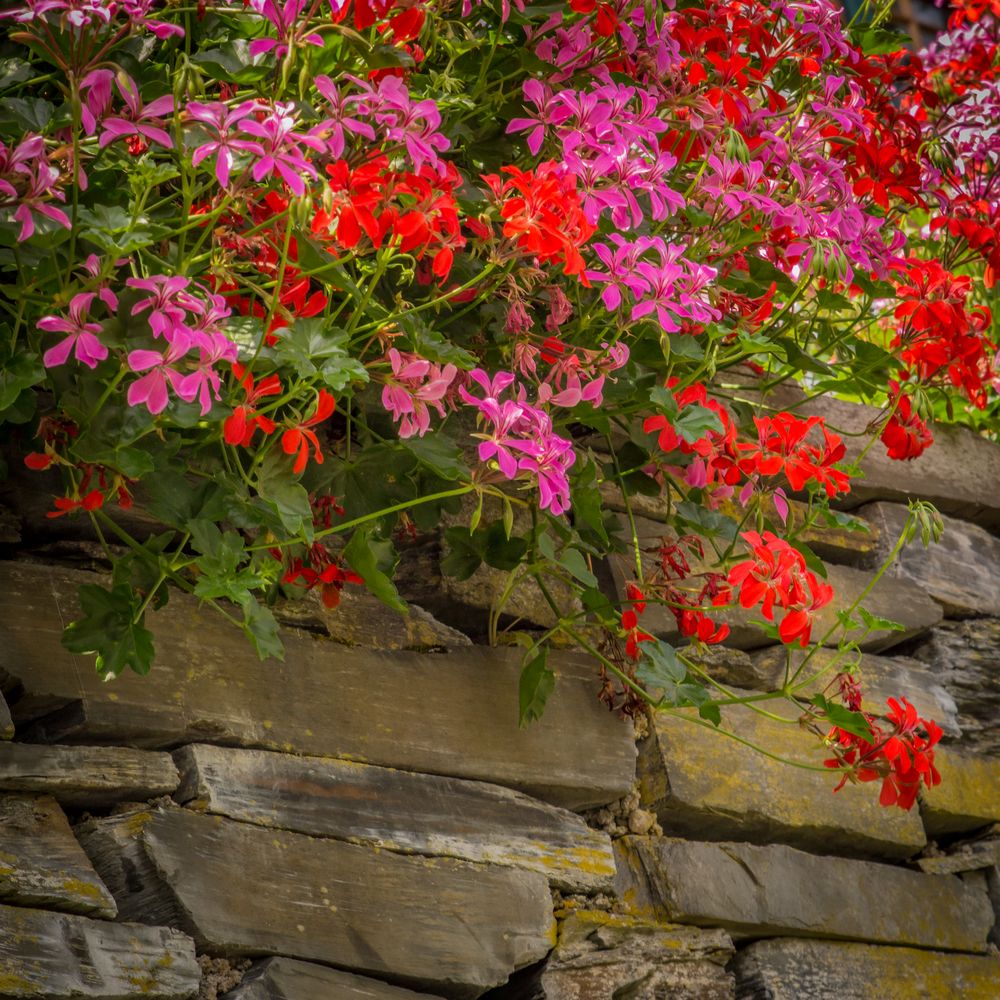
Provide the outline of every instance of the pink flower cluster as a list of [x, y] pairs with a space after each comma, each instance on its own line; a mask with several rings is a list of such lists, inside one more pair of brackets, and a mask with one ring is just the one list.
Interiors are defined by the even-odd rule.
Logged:
[[446, 415], [443, 402], [458, 373], [455, 364], [448, 364], [442, 367], [410, 353], [403, 354], [394, 348], [389, 348], [388, 355], [393, 374], [386, 378], [382, 393], [382, 404], [399, 424], [399, 437], [404, 439], [416, 435], [422, 437], [430, 428], [430, 408], [434, 409], [442, 418]]
[[51, 202], [65, 202], [65, 194], [59, 187], [60, 171], [50, 163], [42, 136], [28, 135], [11, 149], [0, 140], [0, 212], [6, 213], [13, 208], [10, 218], [21, 226], [17, 239], [23, 242], [34, 234], [36, 226], [35, 214], [48, 218], [69, 229], [71, 221], [64, 211]]
[[503, 475], [512, 481], [524, 472], [537, 481], [541, 507], [558, 516], [570, 507], [570, 492], [567, 474], [575, 459], [572, 442], [554, 433], [551, 418], [547, 412], [526, 402], [523, 386], [518, 393], [518, 398], [501, 399], [515, 381], [515, 374], [508, 372], [499, 372], [491, 379], [487, 372], [478, 368], [468, 373], [468, 378], [484, 392], [483, 398], [475, 396], [463, 385], [457, 391], [463, 401], [477, 410], [484, 425], [478, 452], [481, 462], [495, 460]]

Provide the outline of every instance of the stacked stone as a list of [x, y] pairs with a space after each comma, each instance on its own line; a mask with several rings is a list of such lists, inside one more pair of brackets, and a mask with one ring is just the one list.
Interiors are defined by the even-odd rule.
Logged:
[[[906, 627], [869, 636], [860, 668], [871, 709], [902, 692], [944, 727], [947, 744], [936, 758], [944, 780], [909, 813], [879, 808], [869, 785], [832, 793], [829, 775], [776, 762], [675, 715], [647, 720], [637, 752], [632, 727], [599, 705], [593, 662], [569, 652], [551, 656], [559, 681], [541, 722], [517, 728], [518, 653], [472, 645], [469, 615], [503, 588], [492, 570], [454, 601], [443, 588], [433, 612], [390, 613], [366, 597], [349, 594], [335, 614], [314, 605], [285, 613], [286, 661], [261, 663], [217, 615], [180, 595], [151, 619], [159, 654], [151, 675], [100, 682], [89, 661], [68, 654], [59, 643], [64, 623], [77, 616], [76, 587], [94, 575], [21, 559], [0, 564], [0, 805], [0, 999], [323, 1000], [490, 997], [494, 1000], [833, 1000], [1000, 998], [995, 910], [1000, 902], [1000, 743], [996, 725], [1000, 669], [1000, 450], [965, 432], [948, 432], [917, 462], [890, 465], [870, 451], [858, 516], [870, 532], [817, 531], [807, 541], [826, 560], [843, 604], [860, 592], [899, 531], [907, 494], [929, 496], [949, 515], [940, 547], [910, 547], [865, 604]], [[737, 690], [770, 690], [785, 672], [784, 657], [746, 617], [732, 617], [734, 644], [705, 658], [713, 677]], [[816, 765], [816, 744], [797, 729], [744, 708], [727, 713], [726, 726], [776, 755]], [[661, 533], [662, 509], [644, 497], [639, 528], [650, 541]], [[839, 402], [832, 422], [850, 431], [871, 416]], [[516, 611], [529, 621], [538, 605], [528, 593]], [[606, 577], [621, 587], [627, 570], [612, 564]], [[655, 630], [677, 643], [671, 616]]]

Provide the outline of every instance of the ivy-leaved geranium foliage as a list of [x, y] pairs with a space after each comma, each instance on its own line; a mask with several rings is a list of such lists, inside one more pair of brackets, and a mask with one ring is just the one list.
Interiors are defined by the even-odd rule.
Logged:
[[[726, 709], [745, 700], [642, 626], [649, 603], [662, 605], [693, 650], [726, 640], [728, 607], [752, 610], [773, 639], [798, 652], [774, 698], [827, 746], [827, 765], [847, 781], [881, 781], [881, 802], [910, 808], [920, 783], [934, 784], [933, 748], [941, 732], [903, 698], [878, 713], [862, 702], [855, 671], [859, 638], [892, 625], [852, 604], [829, 629], [815, 624], [835, 596], [805, 531], [850, 520], [829, 508], [852, 490], [847, 441], [804, 403], [823, 393], [880, 405], [870, 444], [905, 462], [933, 446], [930, 417], [994, 431], [996, 361], [990, 300], [1000, 261], [996, 128], [1000, 107], [997, 11], [977, 2], [955, 8], [949, 35], [918, 55], [884, 26], [888, 6], [867, 2], [851, 23], [833, 0], [532, 3], [528, 0], [213, 0], [178, 6], [158, 0], [11, 0], [0, 14], [0, 425], [13, 459], [59, 480], [49, 516], [87, 519], [106, 546], [110, 583], [86, 585], [64, 643], [109, 676], [154, 666], [156, 610], [178, 589], [218, 608], [264, 657], [282, 655], [273, 602], [295, 590], [315, 589], [334, 610], [345, 587], [365, 587], [395, 609], [405, 608], [394, 579], [401, 540], [447, 523], [441, 569], [461, 579], [486, 566], [509, 575], [488, 623], [493, 642], [506, 630], [526, 648], [519, 700], [522, 723], [537, 718], [558, 681], [547, 654], [555, 637], [592, 653], [606, 703], [629, 714], [650, 706], [726, 732]], [[519, 631], [503, 606], [523, 583], [552, 608], [552, 628]], [[616, 604], [599, 584], [598, 562], [611, 554], [629, 565], [625, 600]], [[662, 512], [662, 539], [640, 543], [631, 509], [639, 496]], [[158, 527], [133, 538], [117, 514], [135, 499]], [[933, 511], [915, 505], [903, 536], [938, 531]], [[811, 655], [819, 642], [837, 649], [819, 684]]]

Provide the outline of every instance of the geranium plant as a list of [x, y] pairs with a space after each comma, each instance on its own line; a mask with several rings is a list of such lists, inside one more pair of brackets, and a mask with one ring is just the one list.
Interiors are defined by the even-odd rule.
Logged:
[[[931, 447], [930, 416], [983, 426], [995, 407], [996, 357], [988, 302], [1000, 261], [995, 125], [999, 111], [997, 11], [958, 7], [949, 36], [918, 56], [882, 25], [888, 9], [868, 4], [851, 24], [832, 0], [656, 2], [580, 0], [538, 5], [522, 0], [7, 0], [0, 74], [0, 262], [4, 275], [0, 417], [14, 460], [62, 480], [49, 515], [88, 518], [112, 568], [110, 583], [81, 587], [82, 616], [63, 638], [108, 676], [149, 670], [156, 656], [149, 620], [176, 587], [214, 605], [265, 657], [282, 655], [273, 602], [292, 591], [316, 588], [334, 609], [344, 587], [366, 587], [396, 609], [405, 607], [392, 579], [402, 538], [466, 511], [442, 566], [463, 577], [485, 562], [538, 587], [556, 622], [548, 631], [516, 634], [526, 648], [520, 695], [522, 722], [537, 717], [554, 682], [545, 654], [556, 638], [591, 651], [601, 671], [605, 701], [631, 714], [648, 705], [724, 731], [728, 705], [782, 699], [815, 734], [842, 780], [882, 780], [881, 802], [910, 808], [920, 782], [933, 783], [938, 728], [901, 699], [877, 717], [863, 711], [855, 671], [859, 636], [891, 625], [854, 604], [825, 636], [814, 635], [814, 615], [835, 598], [821, 562], [801, 539], [810, 527], [850, 522], [830, 507], [852, 489], [843, 436], [821, 418], [778, 406], [772, 392], [795, 379], [805, 397], [833, 393], [882, 405], [870, 442], [903, 462]], [[742, 697], [712, 679], [693, 656], [652, 638], [642, 620], [652, 601], [668, 607], [692, 650], [725, 640], [724, 607], [756, 608], [778, 643], [809, 650], [778, 691]], [[662, 542], [649, 552], [638, 543], [630, 497], [658, 495], [669, 512]], [[623, 605], [599, 588], [594, 565], [617, 552], [633, 562]], [[811, 650], [851, 630], [818, 688]], [[916, 504], [901, 540], [939, 530], [932, 509]], [[130, 532], [119, 513], [136, 499], [153, 528]], [[502, 641], [503, 597], [490, 618], [490, 639]], [[622, 519], [601, 508], [607, 489], [622, 497]]]

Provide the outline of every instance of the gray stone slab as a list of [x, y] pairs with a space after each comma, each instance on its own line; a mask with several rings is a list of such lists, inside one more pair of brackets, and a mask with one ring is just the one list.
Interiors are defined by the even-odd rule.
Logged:
[[225, 994], [223, 1000], [436, 1000], [431, 994], [419, 993], [372, 979], [310, 963], [278, 956], [256, 964], [248, 971], [239, 987]]
[[934, 762], [941, 776], [940, 784], [931, 788], [922, 786], [919, 798], [921, 816], [928, 835], [935, 836], [974, 831], [1000, 821], [1000, 758], [965, 755], [951, 750], [938, 749]]
[[[896, 657], [862, 654], [858, 662], [852, 657], [839, 657], [836, 650], [823, 648], [816, 650], [800, 679], [813, 675], [816, 679], [800, 690], [807, 695], [823, 691], [833, 679], [837, 670], [845, 663], [856, 663], [855, 675], [862, 687], [864, 711], [880, 714], [887, 711], [887, 698], [904, 696], [918, 708], [922, 717], [934, 720], [944, 731], [948, 739], [957, 740], [962, 736], [956, 701], [940, 681], [941, 673], [911, 657]], [[756, 683], [739, 685], [765, 690], [775, 690], [781, 686], [785, 677], [786, 649], [780, 646], [752, 653], [752, 673]], [[788, 651], [792, 673], [800, 666], [808, 651], [793, 648]], [[732, 683], [739, 684], [734, 675]]]
[[979, 841], [968, 842], [944, 854], [919, 858], [916, 863], [922, 871], [931, 874], [954, 874], [1000, 867], [1000, 839], [988, 839]]
[[321, 631], [334, 641], [345, 645], [376, 649], [409, 650], [422, 652], [455, 650], [471, 645], [471, 640], [461, 632], [438, 621], [431, 614], [414, 604], [410, 604], [406, 612], [400, 612], [389, 607], [366, 590], [346, 588], [340, 594], [340, 602], [335, 609], [325, 608], [317, 591], [304, 594], [300, 599], [291, 599], [280, 603], [272, 610], [281, 624]]
[[[744, 744], [680, 716], [655, 713], [648, 736], [640, 745], [639, 777], [644, 803], [655, 811], [664, 832], [706, 839], [781, 842], [809, 849], [858, 856], [906, 858], [918, 852], [927, 842], [916, 808], [908, 812], [880, 807], [875, 786], [849, 784], [834, 794], [837, 778], [828, 770], [808, 770], [752, 752]], [[787, 702], [776, 701], [768, 707], [792, 720], [790, 724], [776, 722], [740, 705], [724, 708], [723, 725], [729, 732], [779, 757], [816, 767], [823, 761], [819, 741], [794, 724], [795, 712]]]
[[285, 630], [286, 660], [261, 663], [241, 633], [198, 602], [177, 594], [147, 621], [156, 636], [157, 660], [148, 677], [126, 673], [110, 684], [100, 681], [88, 659], [71, 655], [59, 644], [63, 626], [78, 615], [76, 586], [99, 579], [90, 574], [22, 563], [0, 565], [0, 670], [17, 679], [25, 690], [14, 711], [28, 736], [47, 742], [122, 743], [155, 749], [190, 742], [209, 742], [353, 759], [380, 765], [482, 780], [513, 787], [567, 808], [581, 809], [605, 804], [626, 793], [635, 777], [632, 726], [609, 712], [596, 700], [595, 664], [579, 654], [552, 654], [557, 683], [542, 720], [522, 730], [518, 725], [519, 651], [472, 647], [448, 655], [350, 649], [304, 633]]
[[994, 914], [986, 893], [953, 876], [925, 874], [895, 866], [809, 854], [783, 845], [757, 846], [733, 843], [706, 843], [671, 839], [627, 837], [615, 842], [619, 857], [620, 895], [635, 909], [666, 920], [727, 928], [735, 937], [751, 938], [788, 935], [854, 940], [971, 952], [985, 952]]
[[[925, 548], [918, 536], [905, 546], [888, 572], [897, 579], [912, 583], [940, 604], [948, 617], [967, 617], [971, 615], [1000, 615], [1000, 539], [975, 524], [943, 516], [944, 529], [939, 541]], [[874, 503], [861, 508], [860, 513], [880, 528], [880, 555], [887, 557], [904, 527], [907, 516], [906, 506], [887, 503]]]
[[[424, 858], [264, 828], [174, 807], [117, 818], [118, 830], [108, 830], [109, 821], [102, 821], [103, 838], [81, 829], [81, 842], [115, 894], [122, 915], [160, 922], [173, 916], [205, 952], [216, 954], [282, 955], [327, 964], [411, 988], [457, 998], [474, 997], [506, 980], [511, 973], [542, 958], [553, 945], [555, 928], [547, 879], [536, 873], [438, 858]], [[115, 870], [114, 843], [133, 842], [117, 859], [121, 875]], [[145, 856], [144, 865], [135, 864], [135, 855]]]
[[733, 953], [732, 940], [720, 929], [704, 930], [618, 914], [586, 910], [573, 912], [561, 922], [557, 947], [540, 973], [532, 996], [542, 1000], [598, 1000], [602, 998], [669, 998], [673, 1000], [733, 1000], [735, 980], [725, 967]]
[[64, 806], [76, 809], [102, 809], [121, 801], [142, 801], [174, 792], [179, 782], [179, 775], [169, 754], [121, 747], [55, 746], [14, 742], [0, 745], [0, 791], [49, 793]]
[[560, 890], [585, 893], [611, 890], [615, 869], [609, 836], [589, 828], [578, 815], [501, 786], [372, 766], [348, 761], [193, 744], [174, 753], [184, 781], [175, 798], [193, 808], [268, 827], [374, 845], [403, 853], [443, 856], [538, 871]]
[[996, 724], [1000, 715], [1000, 618], [984, 618], [964, 621], [946, 621], [934, 628], [912, 650], [913, 657], [926, 664], [956, 703], [962, 736], [960, 747], [963, 751], [1000, 756], [1000, 727]]
[[100, 879], [78, 843], [61, 808], [53, 798], [18, 795], [0, 796], [0, 900], [17, 905], [34, 906], [113, 919], [117, 912], [113, 897]]
[[887, 1000], [996, 1000], [1000, 995], [1000, 959], [903, 948], [792, 939], [775, 939], [755, 942], [739, 952], [735, 964], [738, 1000]]
[[0, 995], [7, 1000], [75, 1000], [88, 997], [97, 1000], [187, 1000], [197, 992], [200, 975], [192, 940], [182, 933], [169, 928], [109, 922], [33, 909], [0, 905]]

